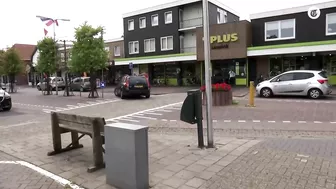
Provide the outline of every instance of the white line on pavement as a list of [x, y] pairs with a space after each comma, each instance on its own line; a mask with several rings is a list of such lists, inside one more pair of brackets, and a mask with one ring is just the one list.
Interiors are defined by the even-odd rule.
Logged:
[[160, 121], [165, 121], [163, 122], [169, 121], [167, 119], [163, 119]]
[[268, 123], [275, 123], [275, 121], [268, 121]]
[[21, 165], [31, 169], [49, 178], [50, 178], [59, 183], [63, 186], [67, 186], [66, 185], [72, 188], [73, 189], [85, 189], [77, 185], [72, 183], [72, 182], [54, 174], [43, 169], [27, 162], [23, 161], [0, 161], [0, 164], [10, 164]]
[[145, 119], [153, 120], [157, 120], [157, 118], [148, 117], [144, 116], [139, 116], [133, 115], [132, 117], [140, 118]]
[[217, 120], [213, 120], [214, 124], [215, 123], [219, 122]]
[[170, 122], [176, 122], [178, 120], [170, 120]]
[[124, 118], [129, 116], [133, 116], [135, 115], [144, 113], [158, 110], [160, 109], [169, 107], [181, 104], [184, 102], [177, 102], [179, 103], [174, 103], [158, 107], [145, 110], [144, 110], [137, 112], [126, 115], [113, 118], [108, 119], [105, 121], [112, 121], [120, 118]]
[[124, 121], [135, 122], [139, 122], [141, 121], [129, 119], [121, 118], [119, 119], [118, 120]]
[[231, 122], [231, 120], [224, 120], [225, 123], [227, 123]]
[[9, 125], [8, 125], [4, 127], [1, 127], [0, 125], [0, 129], [5, 129], [9, 128], [22, 126], [27, 125], [38, 123], [40, 122], [36, 121], [29, 121], [27, 122], [17, 124]]
[[253, 120], [254, 123], [258, 123], [262, 121], [259, 120]]
[[162, 110], [157, 110], [155, 111], [168, 112], [173, 112], [169, 110], [160, 109]]
[[298, 121], [298, 123], [308, 123], [305, 121]]
[[239, 123], [245, 123], [247, 121], [245, 120], [238, 120]]
[[336, 124], [336, 122], [329, 122], [332, 124]]
[[314, 121], [314, 123], [319, 124], [323, 122], [318, 121]]
[[291, 123], [291, 121], [283, 121], [283, 123]]
[[[146, 112], [147, 113], [143, 113], [145, 114], [154, 115], [164, 115], [159, 113]], [[141, 114], [136, 114], [139, 115]], [[142, 114], [142, 115], [143, 115], [143, 114]]]

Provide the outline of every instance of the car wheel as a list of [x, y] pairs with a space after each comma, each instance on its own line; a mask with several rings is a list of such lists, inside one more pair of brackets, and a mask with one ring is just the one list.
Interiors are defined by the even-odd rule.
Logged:
[[272, 90], [269, 88], [262, 88], [260, 92], [262, 97], [267, 98], [271, 97], [272, 95]]
[[123, 93], [123, 90], [120, 90], [120, 97], [121, 99], [125, 99], [125, 97]]
[[148, 94], [144, 97], [149, 98], [150, 98], [150, 94]]
[[41, 91], [41, 87], [39, 86], [37, 86], [38, 91]]
[[308, 92], [308, 96], [313, 99], [317, 99], [321, 97], [322, 93], [319, 89], [310, 89]]
[[116, 88], [115, 87], [114, 92], [115, 96], [119, 97], [120, 96], [118, 92], [118, 89]]
[[11, 106], [7, 108], [3, 108], [3, 111], [10, 111], [12, 107], [13, 106]]

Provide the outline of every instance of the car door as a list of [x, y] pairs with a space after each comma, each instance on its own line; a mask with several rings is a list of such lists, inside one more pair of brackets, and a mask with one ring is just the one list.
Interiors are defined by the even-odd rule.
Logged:
[[71, 89], [74, 90], [79, 90], [79, 88], [78, 84], [80, 83], [80, 78], [75, 78], [70, 85]]
[[272, 81], [273, 87], [273, 93], [276, 95], [289, 95], [291, 86], [293, 81], [294, 75], [293, 73], [285, 73], [276, 78], [276, 79], [273, 83]]
[[306, 93], [306, 89], [309, 87], [310, 83], [311, 85], [310, 78], [314, 77], [314, 75], [313, 73], [305, 72], [297, 72], [299, 73], [294, 73], [294, 77], [292, 82], [291, 91], [292, 95], [301, 95], [305, 93]]

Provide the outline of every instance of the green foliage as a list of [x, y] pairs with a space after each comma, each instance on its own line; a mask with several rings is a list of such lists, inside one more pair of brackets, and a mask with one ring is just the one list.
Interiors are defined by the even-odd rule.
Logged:
[[10, 48], [5, 52], [3, 53], [2, 68], [4, 74], [14, 76], [18, 74], [23, 72], [24, 67], [19, 55], [15, 49], [14, 48]]
[[51, 38], [49, 37], [47, 37], [42, 40], [38, 42], [37, 47], [38, 52], [39, 50], [39, 55], [37, 65], [36, 67], [38, 72], [43, 73], [45, 73], [49, 75], [54, 73], [56, 72], [58, 67], [56, 63], [57, 61], [58, 63], [57, 48], [58, 50], [56, 42]]
[[84, 72], [88, 73], [92, 73], [101, 69], [105, 68], [108, 60], [108, 53], [105, 49], [105, 45], [104, 42], [100, 36], [103, 31], [102, 27], [95, 28], [85, 22], [84, 24], [77, 28], [76, 27], [75, 33], [76, 43], [75, 41], [73, 47], [71, 50], [71, 60], [69, 63], [69, 67], [72, 72], [82, 73]]
[[4, 63], [4, 57], [5, 51], [1, 50], [0, 51], [0, 76], [5, 74], [4, 71], [4, 67], [3, 69]]

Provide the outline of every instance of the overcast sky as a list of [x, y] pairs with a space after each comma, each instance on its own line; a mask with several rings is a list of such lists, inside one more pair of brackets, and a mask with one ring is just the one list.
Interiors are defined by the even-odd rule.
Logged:
[[[70, 19], [70, 22], [60, 22], [58, 27], [56, 27], [56, 39], [73, 39], [74, 32], [74, 28], [77, 27], [85, 21], [94, 26], [100, 25], [106, 27], [105, 39], [119, 38], [123, 35], [122, 14], [149, 7], [173, 1], [175, 0], [3, 0], [1, 4], [0, 17], [0, 49], [10, 46], [16, 43], [35, 44], [45, 36], [43, 30], [45, 26], [42, 21], [36, 18], [36, 15], [40, 15], [55, 18], [63, 18]], [[329, 1], [331, 0], [217, 0], [237, 11], [240, 15], [241, 19], [249, 19], [249, 14], [254, 13], [280, 9]], [[48, 29], [52, 36], [52, 25]]]

